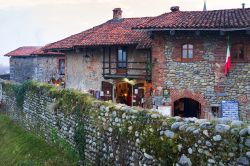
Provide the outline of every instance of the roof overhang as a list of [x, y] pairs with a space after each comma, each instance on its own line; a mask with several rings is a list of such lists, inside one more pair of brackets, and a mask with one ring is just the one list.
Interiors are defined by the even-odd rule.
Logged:
[[141, 31], [222, 31], [226, 32], [239, 31], [250, 30], [250, 27], [246, 27], [248, 28], [208, 28], [210, 29], [206, 28], [133, 28], [134, 30]]

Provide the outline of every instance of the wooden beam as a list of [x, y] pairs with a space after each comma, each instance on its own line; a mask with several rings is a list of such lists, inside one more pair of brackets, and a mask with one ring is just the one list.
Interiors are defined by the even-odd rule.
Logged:
[[111, 74], [111, 47], [109, 47], [109, 74]]
[[80, 53], [80, 48], [75, 48], [75, 50], [77, 54]]
[[148, 31], [148, 35], [149, 35], [151, 39], [154, 39], [154, 34], [151, 30], [149, 33]]
[[173, 36], [175, 35], [175, 30], [170, 30], [170, 35]]
[[225, 31], [220, 31], [220, 36], [224, 36], [225, 35]]
[[105, 47], [103, 47], [103, 74], [105, 74]]
[[200, 36], [200, 31], [198, 29], [196, 32], [195, 30], [195, 35], [198, 36]]

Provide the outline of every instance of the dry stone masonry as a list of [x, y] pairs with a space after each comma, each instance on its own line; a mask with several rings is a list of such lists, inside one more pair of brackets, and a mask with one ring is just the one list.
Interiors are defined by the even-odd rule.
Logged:
[[[21, 85], [2, 81], [0, 91], [2, 98], [0, 111], [7, 114], [11, 118], [28, 130], [33, 132], [50, 142], [55, 141], [55, 137], [64, 140], [77, 150], [82, 157], [83, 162], [87, 161], [92, 165], [141, 165], [145, 166], [150, 165], [176, 165], [180, 166], [203, 165], [218, 165], [222, 166], [249, 165], [250, 159], [250, 126], [240, 121], [231, 121], [227, 119], [218, 119], [211, 121], [202, 119], [190, 118], [183, 119], [178, 117], [174, 118], [168, 117], [164, 117], [156, 112], [137, 108], [131, 108], [124, 105], [117, 105], [92, 99], [87, 95], [71, 90], [59, 90], [44, 84], [40, 84], [32, 82]], [[23, 91], [23, 94], [17, 94]]]
[[[153, 73], [153, 83], [156, 89], [166, 89], [170, 92], [169, 97], [162, 99], [166, 105], [174, 107], [174, 102], [181, 98], [191, 98], [197, 101], [201, 104], [201, 117], [205, 118], [207, 113], [210, 112], [212, 107], [221, 107], [221, 101], [239, 101], [239, 109], [240, 119], [246, 121], [250, 121], [250, 84], [250, 64], [248, 60], [242, 61], [236, 61], [232, 59], [231, 67], [229, 75], [226, 77], [224, 74], [224, 69], [227, 41], [225, 36], [221, 36], [211, 33], [193, 36], [190, 34], [181, 33], [173, 36], [162, 33], [156, 33], [153, 50], [153, 57], [156, 61]], [[192, 43], [194, 46], [193, 59], [181, 59], [182, 51], [182, 43]], [[242, 41], [246, 40], [242, 34], [235, 35], [231, 37], [231, 42]], [[249, 59], [250, 55], [248, 51], [245, 57]], [[160, 96], [154, 97], [163, 97], [161, 91]]]

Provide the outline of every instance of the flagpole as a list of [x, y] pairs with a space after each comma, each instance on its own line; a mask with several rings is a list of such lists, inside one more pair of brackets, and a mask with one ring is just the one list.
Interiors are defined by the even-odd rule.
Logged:
[[224, 72], [225, 76], [228, 76], [231, 65], [230, 54], [230, 39], [228, 34], [227, 39], [227, 45], [226, 58], [225, 67], [225, 71]]

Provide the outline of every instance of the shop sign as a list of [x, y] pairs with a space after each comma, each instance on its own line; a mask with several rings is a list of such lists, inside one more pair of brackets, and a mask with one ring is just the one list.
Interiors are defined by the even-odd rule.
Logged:
[[221, 104], [221, 117], [224, 118], [228, 118], [232, 120], [239, 120], [239, 102], [237, 101], [222, 101]]

